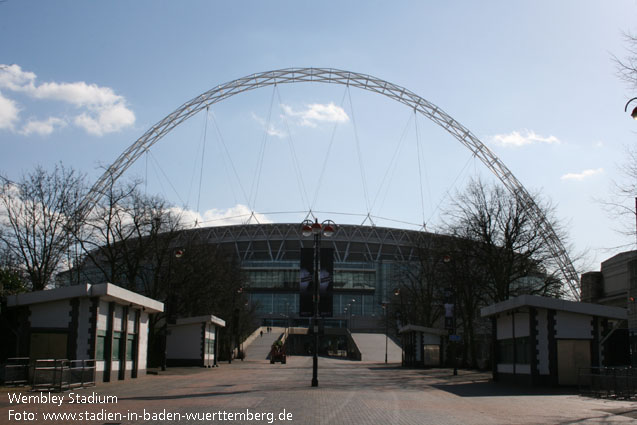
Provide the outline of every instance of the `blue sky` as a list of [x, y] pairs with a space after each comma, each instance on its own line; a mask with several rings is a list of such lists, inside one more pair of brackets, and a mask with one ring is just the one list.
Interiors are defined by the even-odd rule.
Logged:
[[[15, 180], [38, 164], [49, 167], [59, 160], [86, 173], [89, 182], [150, 127], [189, 99], [219, 84], [257, 72], [290, 67], [330, 67], [369, 74], [407, 88], [443, 109], [475, 134], [498, 155], [528, 190], [540, 192], [557, 204], [557, 214], [566, 224], [576, 251], [588, 250], [591, 267], [619, 251], [616, 247], [629, 242], [614, 231], [615, 224], [594, 199], [606, 197], [622, 160], [622, 147], [635, 143], [637, 124], [622, 111], [626, 101], [637, 94], [617, 78], [612, 57], [627, 54], [623, 32], [636, 32], [637, 1], [593, 1], [317, 2], [110, 1], [102, 2], [8, 0], [0, 6], [0, 107], [0, 172]], [[235, 97], [214, 106], [208, 114], [198, 114], [172, 132], [126, 173], [127, 178], [148, 176], [147, 190], [168, 197], [181, 208], [198, 209], [202, 220], [250, 212], [249, 204], [259, 213], [304, 211], [315, 197], [314, 210], [365, 215], [373, 203], [372, 215], [435, 227], [448, 196], [474, 176], [490, 177], [487, 171], [456, 140], [424, 118], [381, 96], [332, 85], [294, 85], [263, 89]], [[261, 220], [296, 221], [304, 214], [266, 214]], [[321, 214], [338, 222], [361, 222], [363, 217], [338, 214]], [[294, 146], [303, 182], [296, 176], [289, 146]], [[322, 180], [323, 161], [331, 141], [332, 145]], [[377, 220], [377, 224], [394, 226], [397, 222]], [[265, 139], [264, 162], [258, 156]], [[254, 175], [260, 175], [258, 191]]]

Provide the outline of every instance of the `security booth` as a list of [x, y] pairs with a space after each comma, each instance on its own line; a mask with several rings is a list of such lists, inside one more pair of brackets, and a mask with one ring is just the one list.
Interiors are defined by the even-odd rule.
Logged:
[[443, 364], [443, 355], [444, 351], [443, 347], [444, 339], [443, 337], [449, 333], [446, 329], [432, 328], [414, 325], [409, 324], [399, 329], [403, 354], [402, 366], [415, 367], [436, 367]]
[[493, 380], [511, 381], [535, 385], [578, 385], [578, 371], [606, 365], [608, 338], [612, 336], [613, 330], [627, 318], [627, 309], [537, 296], [524, 295], [482, 308], [481, 313], [482, 317], [490, 317], [492, 321], [493, 343]]
[[32, 364], [41, 359], [62, 359], [70, 361], [94, 360], [95, 382], [135, 378], [146, 371], [149, 314], [163, 312], [163, 303], [143, 296], [110, 283], [77, 285], [14, 295], [7, 298], [7, 306], [11, 309], [18, 335], [17, 356], [29, 357]]
[[169, 324], [167, 328], [166, 364], [170, 367], [187, 366], [212, 367], [217, 365], [218, 339], [219, 328], [225, 327], [225, 321], [213, 315], [204, 315], [201, 316], [177, 319], [175, 324]]

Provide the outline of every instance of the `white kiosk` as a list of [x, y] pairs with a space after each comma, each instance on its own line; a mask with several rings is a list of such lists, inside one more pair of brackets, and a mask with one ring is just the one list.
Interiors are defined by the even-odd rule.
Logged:
[[133, 378], [145, 373], [147, 361], [148, 324], [149, 314], [163, 311], [163, 303], [132, 292], [110, 283], [77, 285], [15, 295], [7, 297], [7, 306], [16, 309], [18, 338], [17, 356], [30, 358], [31, 362], [40, 359], [95, 360], [96, 382]]
[[559, 385], [576, 385], [578, 369], [604, 365], [604, 340], [612, 331], [614, 324], [627, 319], [627, 310], [622, 308], [528, 295], [524, 295], [482, 308], [481, 313], [482, 317], [491, 317], [494, 337], [493, 362], [493, 380], [510, 380], [532, 384]]

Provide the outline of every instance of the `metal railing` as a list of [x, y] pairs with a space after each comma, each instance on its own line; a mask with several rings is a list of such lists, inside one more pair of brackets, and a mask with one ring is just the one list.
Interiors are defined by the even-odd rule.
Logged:
[[95, 385], [95, 359], [85, 360], [47, 359], [39, 359], [34, 362], [32, 381], [32, 389], [42, 391], [63, 391], [72, 388]]
[[16, 358], [8, 358], [6, 364], [2, 368], [2, 377], [0, 380], [4, 385], [24, 385], [28, 383], [29, 377], [29, 357], [18, 357]]
[[589, 368], [580, 368], [578, 372], [578, 383], [580, 395], [603, 398], [629, 399], [633, 399], [637, 398], [637, 369], [631, 368], [620, 368], [593, 367]]

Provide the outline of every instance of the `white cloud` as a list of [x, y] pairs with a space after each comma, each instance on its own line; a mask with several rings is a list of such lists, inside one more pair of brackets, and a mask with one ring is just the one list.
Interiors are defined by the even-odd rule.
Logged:
[[327, 122], [334, 122], [341, 123], [346, 122], [350, 119], [344, 109], [331, 103], [327, 104], [308, 104], [304, 110], [295, 111], [290, 106], [282, 104], [281, 107], [287, 117], [299, 119], [300, 124], [304, 126], [316, 127], [318, 123]]
[[36, 84], [37, 76], [31, 72], [23, 71], [19, 65], [0, 65], [0, 89], [6, 89], [16, 92], [24, 93], [34, 99], [59, 101], [68, 103], [81, 110], [73, 120], [74, 124], [92, 134], [99, 135], [118, 131], [135, 123], [135, 114], [127, 108], [125, 97], [116, 94], [110, 87], [102, 87], [95, 84], [88, 84], [82, 81], [69, 83], [47, 82], [40, 84]]
[[19, 119], [19, 109], [14, 101], [10, 99], [5, 97], [0, 93], [0, 129], [13, 129], [14, 125]]
[[20, 133], [26, 135], [37, 134], [41, 136], [45, 136], [50, 134], [57, 128], [62, 128], [67, 125], [66, 121], [55, 117], [51, 117], [47, 119], [42, 121], [32, 120], [28, 121], [23, 127]]
[[15, 91], [25, 91], [29, 87], [33, 88], [36, 77], [35, 73], [22, 71], [21, 67], [17, 65], [6, 65], [0, 64], [0, 87]]
[[275, 125], [271, 123], [266, 127], [266, 123], [264, 119], [253, 113], [252, 114], [252, 118], [256, 121], [264, 128], [268, 135], [275, 137], [281, 138], [285, 138], [285, 133], [281, 130], [278, 129]]
[[74, 122], [75, 125], [82, 128], [89, 133], [100, 136], [106, 133], [115, 132], [134, 124], [135, 120], [134, 113], [122, 105], [115, 105], [111, 107], [101, 108], [96, 110], [91, 113], [83, 113], [75, 117]]
[[603, 173], [603, 168], [599, 168], [597, 169], [586, 169], [579, 173], [568, 173], [561, 176], [561, 180], [573, 180], [580, 181], [592, 176]]
[[272, 223], [264, 214], [254, 213], [253, 217], [250, 209], [246, 206], [239, 203], [233, 207], [226, 209], [211, 209], [206, 211], [202, 214], [192, 210], [188, 210], [176, 207], [172, 208], [171, 212], [181, 217], [182, 223], [187, 227], [191, 227], [196, 224], [201, 227], [230, 225], [239, 224], [243, 224], [249, 220], [254, 223], [256, 219], [260, 223]]
[[491, 137], [492, 142], [498, 145], [508, 147], [519, 147], [536, 143], [559, 144], [560, 140], [556, 137], [551, 135], [552, 136], [545, 137], [537, 134], [531, 130], [525, 129], [521, 131], [514, 131], [508, 134], [498, 134]]

